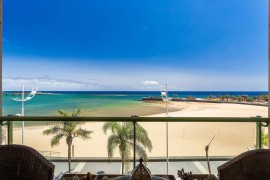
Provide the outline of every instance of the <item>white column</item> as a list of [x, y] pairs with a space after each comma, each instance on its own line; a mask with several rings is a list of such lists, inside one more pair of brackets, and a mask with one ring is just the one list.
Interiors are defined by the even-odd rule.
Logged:
[[[269, 94], [270, 90], [270, 0], [268, 0], [268, 118], [270, 118], [270, 98]], [[270, 126], [268, 126], [268, 147], [270, 150]]]
[[[166, 148], [167, 153], [166, 151], [167, 159], [167, 176], [169, 172], [168, 173], [169, 169], [168, 167], [169, 165], [169, 154], [168, 150], [169, 152], [169, 147], [167, 146], [169, 146], [168, 131], [168, 122], [166, 122], [166, 142], [167, 150]], [[167, 83], [166, 84], [166, 117], [169, 117], [168, 112], [168, 103], [169, 99], [168, 98]]]
[[169, 157], [168, 149], [169, 151], [168, 145], [169, 147], [169, 143], [168, 140], [169, 142], [168, 137], [168, 122], [166, 122], [166, 139], [167, 153], [166, 151], [167, 155], [167, 176], [169, 174], [168, 170], [169, 171], [168, 165], [169, 167], [169, 160], [168, 155]]

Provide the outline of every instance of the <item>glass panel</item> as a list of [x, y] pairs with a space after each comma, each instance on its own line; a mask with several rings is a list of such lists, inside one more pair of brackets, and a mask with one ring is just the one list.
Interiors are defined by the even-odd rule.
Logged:
[[[223, 160], [217, 160], [219, 159], [224, 159], [224, 157], [233, 157], [238, 155], [244, 152], [254, 148], [256, 144], [256, 123], [228, 123], [216, 122], [212, 123], [204, 122], [185, 122], [181, 123], [175, 122], [169, 122], [169, 154], [170, 160], [175, 162], [170, 162], [170, 168], [169, 172], [174, 174], [178, 170], [184, 168], [186, 172], [192, 171], [193, 173], [206, 174], [208, 173], [208, 168], [206, 162], [206, 153], [205, 149], [207, 145], [211, 142], [209, 147], [208, 156], [212, 158], [218, 159], [210, 162], [211, 168], [215, 174], [218, 166], [225, 162]], [[186, 158], [190, 159], [189, 165], [178, 162]], [[172, 166], [176, 164], [176, 167]]]
[[[186, 172], [192, 171], [195, 174], [208, 174], [208, 169], [205, 148], [213, 138], [209, 148], [208, 154], [211, 159], [210, 163], [213, 175], [217, 173], [217, 167], [224, 163], [230, 158], [255, 147], [256, 143], [256, 123], [206, 122], [168, 122], [168, 154], [169, 158], [168, 167], [168, 173], [177, 176], [177, 170], [184, 168]], [[77, 172], [84, 173], [88, 172], [95, 173], [102, 171], [106, 173], [121, 174], [123, 166], [124, 173], [130, 173], [133, 168], [133, 123], [123, 122], [107, 123], [107, 134], [104, 133], [104, 122], [87, 122], [80, 127], [94, 132], [89, 140], [85, 140], [77, 137], [73, 139], [71, 150], [72, 148], [72, 172]], [[59, 122], [25, 122], [24, 135], [24, 140], [25, 144], [37, 150], [56, 165], [56, 174], [67, 172], [67, 146], [65, 137], [61, 140], [59, 145], [51, 147], [51, 143], [52, 135], [43, 135], [44, 130], [48, 129]], [[148, 137], [152, 144], [152, 150], [146, 148], [146, 152], [148, 157], [146, 166], [151, 170], [152, 174], [167, 174], [167, 149], [166, 122], [139, 122], [136, 127], [136, 145], [142, 145], [141, 141], [148, 142], [143, 130], [148, 133]], [[21, 144], [22, 137], [21, 122], [16, 122], [14, 125], [14, 144]], [[108, 139], [116, 135], [115, 147], [111, 140], [109, 150], [113, 150], [111, 159], [108, 158]], [[120, 152], [123, 152], [128, 153], [129, 163], [122, 166]], [[119, 151], [120, 139], [130, 147], [124, 151]], [[140, 157], [137, 149], [136, 164], [137, 166]], [[263, 127], [262, 131], [267, 133], [265, 129]], [[115, 128], [113, 133], [110, 129]]]
[[[165, 174], [167, 173], [166, 158], [166, 122], [140, 122], [139, 125], [145, 129], [148, 134], [150, 141], [151, 139], [152, 145], [152, 151], [146, 150], [148, 157], [147, 167], [151, 170], [152, 174]], [[137, 161], [136, 164], [138, 164], [138, 161], [139, 157], [137, 157]]]
[[253, 148], [256, 142], [256, 123], [221, 123], [223, 122], [213, 123], [201, 122], [191, 123], [185, 122], [181, 123], [177, 123], [169, 122], [169, 145], [169, 149], [170, 156], [205, 156], [205, 147], [211, 140], [215, 135], [215, 137], [211, 144], [211, 156], [234, 156], [246, 151], [248, 147]]
[[[92, 132], [91, 137], [92, 138], [84, 140], [84, 139], [80, 137], [74, 137], [71, 148], [71, 156], [73, 161], [71, 167], [73, 172], [89, 172], [96, 173], [99, 171], [104, 171], [105, 173], [120, 174], [122, 173], [122, 168], [119, 148], [119, 144], [116, 144], [115, 148], [113, 148], [113, 153], [111, 159], [109, 159], [108, 154], [108, 139], [113, 135], [118, 135], [122, 133], [122, 138], [126, 141], [125, 135], [125, 131], [129, 125], [125, 122], [119, 122], [115, 123], [120, 127], [120, 131], [116, 130], [113, 134], [111, 130], [112, 125], [108, 125], [108, 129], [106, 135], [104, 132], [103, 127], [105, 123], [103, 122], [85, 122], [85, 124], [77, 126]], [[68, 147], [66, 141], [66, 137], [61, 138], [60, 143], [52, 147], [51, 142], [53, 135], [44, 135], [43, 132], [48, 129], [49, 129], [54, 125], [58, 125], [62, 126], [60, 122], [42, 122], [37, 121], [33, 122], [25, 122], [24, 131], [24, 144], [33, 148], [40, 152], [44, 156], [49, 159], [57, 166], [56, 169], [55, 174], [63, 173], [68, 171], [67, 159], [68, 153]], [[14, 134], [14, 144], [22, 144], [22, 133], [21, 122], [16, 122], [13, 132]], [[132, 151], [133, 138], [130, 138], [127, 144], [129, 145], [129, 163], [124, 165], [133, 169], [133, 149]], [[130, 132], [128, 133], [133, 134], [133, 125], [131, 125]], [[128, 169], [124, 172], [126, 173], [131, 170]], [[116, 141], [118, 141], [120, 137], [117, 137]], [[113, 144], [110, 145], [113, 147]]]

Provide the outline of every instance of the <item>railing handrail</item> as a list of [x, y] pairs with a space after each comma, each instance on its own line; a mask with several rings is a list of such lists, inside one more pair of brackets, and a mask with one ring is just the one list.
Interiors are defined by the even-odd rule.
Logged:
[[[122, 161], [120, 157], [115, 157], [110, 159], [107, 157], [72, 157], [72, 162], [120, 162]], [[179, 162], [198, 161], [206, 161], [206, 157], [204, 156], [177, 156], [179, 157], [173, 156], [169, 156], [170, 163], [171, 162]], [[231, 159], [236, 156], [210, 156], [209, 159], [211, 161], [227, 161]], [[68, 161], [68, 158], [66, 157], [47, 157], [47, 159], [53, 162], [64, 162]], [[166, 162], [166, 157], [148, 157], [147, 162]], [[133, 162], [133, 159], [130, 159], [126, 161]], [[138, 160], [135, 161], [138, 162]]]
[[96, 122], [108, 122], [112, 121], [119, 122], [261, 122], [270, 123], [270, 118], [246, 117], [70, 117], [48, 116], [25, 116], [21, 117], [13, 116], [3, 116], [1, 117], [0, 118], [0, 122], [3, 121], [15, 121], [13, 122], [20, 121], [75, 121]]
[[54, 157], [51, 155], [56, 155], [54, 154], [58, 155], [59, 158], [60, 156], [60, 152], [50, 151], [38, 151], [39, 153], [46, 157]]

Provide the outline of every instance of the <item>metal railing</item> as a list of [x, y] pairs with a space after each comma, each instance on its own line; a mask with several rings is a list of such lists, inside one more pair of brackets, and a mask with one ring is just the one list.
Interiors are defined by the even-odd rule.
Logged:
[[60, 152], [48, 151], [38, 151], [39, 153], [45, 157], [49, 158], [54, 157], [60, 157]]
[[215, 117], [139, 117], [135, 116], [129, 117], [56, 117], [40, 116], [34, 117], [30, 116], [18, 117], [11, 116], [7, 117], [0, 117], [0, 121], [2, 126], [4, 125], [7, 126], [8, 132], [8, 144], [13, 144], [13, 122], [30, 121], [54, 121], [58, 122], [63, 121], [72, 121], [95, 122], [132, 122], [134, 126], [134, 137], [133, 142], [134, 140], [133, 157], [133, 165], [135, 168], [136, 158], [135, 146], [136, 144], [136, 123], [141, 122], [207, 122], [209, 123], [214, 122], [235, 123], [233, 122], [244, 123], [256, 123], [256, 148], [262, 148], [262, 142], [261, 144], [262, 139], [261, 132], [262, 134], [261, 128], [269, 125], [270, 121], [270, 118], [250, 117], [252, 118], [231, 118], [223, 117], [225, 118]]

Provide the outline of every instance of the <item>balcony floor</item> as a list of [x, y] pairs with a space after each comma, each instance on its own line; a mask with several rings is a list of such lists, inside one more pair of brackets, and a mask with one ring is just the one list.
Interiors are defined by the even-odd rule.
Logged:
[[[71, 164], [72, 172], [73, 173], [85, 173], [90, 172], [94, 174], [98, 172], [99, 171], [103, 171], [107, 174], [121, 174], [121, 163], [119, 162], [74, 162]], [[193, 174], [206, 174], [208, 173], [206, 161], [189, 161], [185, 162], [181, 161], [182, 162], [169, 162], [169, 174], [171, 174], [177, 177], [177, 171], [182, 169], [183, 167], [186, 172], [192, 171]], [[147, 167], [151, 170], [152, 174], [166, 174], [166, 162], [147, 162]], [[62, 173], [67, 171], [68, 167], [68, 166], [67, 162], [52, 162], [55, 166], [55, 175], [59, 175], [62, 171]], [[212, 173], [213, 174], [217, 175], [217, 167], [225, 163], [226, 161], [210, 161]], [[130, 170], [133, 165], [134, 164], [130, 163]]]

